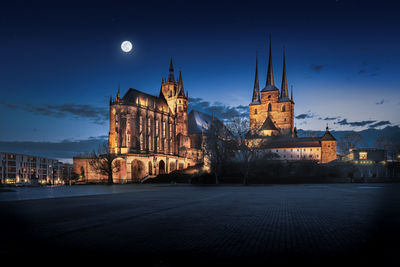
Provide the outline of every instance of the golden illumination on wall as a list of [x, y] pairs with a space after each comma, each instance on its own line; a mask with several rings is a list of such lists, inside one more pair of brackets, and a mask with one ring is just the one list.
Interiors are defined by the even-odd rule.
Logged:
[[359, 152], [359, 159], [362, 160], [366, 160], [367, 158], [367, 152]]

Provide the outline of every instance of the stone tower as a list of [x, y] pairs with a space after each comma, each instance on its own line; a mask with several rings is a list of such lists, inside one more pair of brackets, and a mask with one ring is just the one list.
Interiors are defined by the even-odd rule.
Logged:
[[249, 105], [250, 129], [250, 133], [264, 136], [279, 135], [294, 135], [294, 110], [293, 91], [289, 99], [286, 70], [285, 50], [283, 53], [283, 69], [281, 89], [280, 91], [275, 85], [273, 72], [271, 46], [271, 39], [269, 45], [269, 57], [267, 75], [265, 88], [262, 89], [259, 97], [258, 76], [258, 61], [256, 58], [256, 70], [252, 101]]
[[188, 135], [188, 93], [185, 94], [181, 72], [179, 73], [179, 77], [177, 81], [175, 80], [173, 63], [171, 58], [170, 62], [168, 79], [163, 80], [161, 85], [160, 98], [164, 98], [168, 105], [171, 112], [176, 118], [175, 122], [176, 136], [176, 149], [180, 155], [184, 156], [186, 152], [185, 146], [186, 148], [190, 148], [190, 139]]
[[181, 71], [179, 75], [178, 81], [175, 81], [173, 63], [171, 57], [170, 63], [168, 79], [162, 81], [160, 97], [164, 97], [171, 111], [176, 117], [176, 135], [181, 134], [187, 137], [188, 133], [187, 120], [188, 112], [188, 94], [185, 95]]

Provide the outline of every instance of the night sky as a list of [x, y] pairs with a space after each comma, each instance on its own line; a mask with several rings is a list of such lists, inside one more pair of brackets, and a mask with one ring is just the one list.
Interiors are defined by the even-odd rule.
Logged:
[[[295, 105], [296, 127], [308, 130], [323, 130], [328, 122], [331, 129], [338, 130], [377, 128], [400, 125], [400, 67], [400, 22], [395, 2], [377, 1], [319, 1], [221, 1], [217, 3], [201, 1], [147, 1], [73, 2], [54, 1], [47, 3], [40, 1], [11, 1], [0, 6], [0, 141], [47, 141], [84, 140], [108, 135], [108, 103], [110, 95], [115, 96], [119, 85], [122, 96], [130, 87], [158, 96], [162, 78], [168, 75], [169, 59], [173, 58], [176, 76], [182, 71], [184, 87], [189, 93], [192, 108], [207, 112], [214, 110], [221, 119], [247, 113], [253, 89], [256, 51], [258, 51], [261, 89], [265, 86], [268, 36], [272, 36], [273, 65], [276, 85], [280, 88], [282, 71], [282, 47], [286, 46], [286, 64], [289, 89], [293, 84]], [[130, 40], [135, 48], [129, 53], [122, 52], [120, 46], [123, 40]]]

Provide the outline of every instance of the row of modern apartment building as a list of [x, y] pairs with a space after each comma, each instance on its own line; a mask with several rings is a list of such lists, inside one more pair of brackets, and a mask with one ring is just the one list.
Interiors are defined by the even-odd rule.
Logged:
[[72, 164], [64, 163], [57, 160], [43, 157], [5, 152], [0, 152], [0, 172], [1, 182], [4, 184], [27, 183], [56, 184], [62, 184], [67, 180], [71, 180], [72, 176]]

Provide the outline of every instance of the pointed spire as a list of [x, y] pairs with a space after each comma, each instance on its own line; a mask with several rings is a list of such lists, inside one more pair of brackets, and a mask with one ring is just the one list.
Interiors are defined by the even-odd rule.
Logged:
[[256, 64], [255, 75], [254, 86], [253, 91], [252, 104], [260, 104], [260, 92], [259, 87], [258, 70], [258, 51], [256, 54]]
[[174, 74], [174, 70], [173, 65], [172, 58], [171, 56], [169, 70], [168, 82], [175, 82]]
[[281, 94], [280, 98], [288, 98], [289, 94], [288, 93], [288, 88], [286, 74], [285, 54], [285, 46], [283, 46], [283, 70], [282, 81], [281, 90]]
[[271, 43], [271, 34], [269, 37], [269, 60], [267, 73], [266, 86], [275, 86], [274, 81], [273, 71], [272, 60]]
[[183, 85], [182, 76], [181, 71], [179, 72], [178, 85], [184, 86]]
[[185, 96], [184, 91], [182, 76], [181, 72], [180, 70], [178, 81], [178, 96]]

